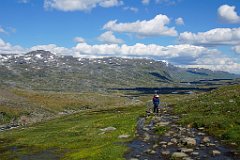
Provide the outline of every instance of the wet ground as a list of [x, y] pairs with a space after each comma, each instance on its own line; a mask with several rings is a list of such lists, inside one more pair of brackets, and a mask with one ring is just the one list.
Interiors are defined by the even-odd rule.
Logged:
[[[239, 154], [235, 150], [223, 145], [216, 139], [210, 136], [203, 132], [204, 128], [199, 128], [197, 129], [184, 127], [178, 124], [179, 117], [171, 114], [171, 107], [165, 107], [161, 114], [153, 116], [151, 120], [147, 122], [145, 117], [139, 119], [137, 126], [137, 135], [136, 139], [132, 141], [129, 145], [130, 149], [128, 153], [126, 153], [125, 158], [129, 160], [151, 160], [168, 159], [203, 160], [207, 159], [210, 160], [239, 160], [240, 158]], [[167, 131], [162, 135], [157, 134], [156, 131], [157, 128], [167, 129]]]

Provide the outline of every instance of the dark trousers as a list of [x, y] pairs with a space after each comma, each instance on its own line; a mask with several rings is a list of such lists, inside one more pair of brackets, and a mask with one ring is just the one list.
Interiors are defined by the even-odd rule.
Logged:
[[153, 111], [154, 113], [158, 113], [158, 105], [154, 105], [154, 110]]

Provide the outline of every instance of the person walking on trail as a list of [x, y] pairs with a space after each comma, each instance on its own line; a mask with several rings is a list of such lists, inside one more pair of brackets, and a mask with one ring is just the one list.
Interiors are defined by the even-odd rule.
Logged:
[[152, 100], [154, 108], [153, 107], [153, 112], [156, 113], [158, 113], [158, 109], [160, 102], [159, 95], [155, 94]]

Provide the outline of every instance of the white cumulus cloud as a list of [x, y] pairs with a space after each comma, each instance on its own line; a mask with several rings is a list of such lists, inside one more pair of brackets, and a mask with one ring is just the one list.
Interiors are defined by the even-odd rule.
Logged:
[[235, 45], [240, 43], [240, 28], [215, 28], [217, 29], [213, 29], [206, 32], [201, 32], [197, 33], [187, 32], [180, 33], [179, 40], [180, 42], [185, 43], [193, 44], [198, 45]]
[[18, 45], [11, 45], [11, 44], [6, 42], [0, 38], [0, 54], [21, 54], [25, 52], [27, 50], [22, 47]]
[[160, 36], [177, 36], [177, 32], [174, 27], [172, 27], [170, 28], [165, 25], [169, 24], [170, 20], [166, 15], [159, 14], [152, 19], [150, 20], [146, 20], [127, 23], [118, 23], [117, 20], [110, 21], [106, 23], [103, 27], [103, 29], [104, 29], [116, 32], [129, 33], [133, 33], [140, 37]]
[[116, 38], [113, 33], [114, 32], [108, 31], [102, 34], [98, 37], [98, 40], [104, 43], [111, 44], [118, 44], [123, 43], [125, 42], [121, 39]]
[[51, 8], [63, 11], [89, 11], [98, 6], [100, 6], [106, 8], [122, 5], [123, 3], [123, 1], [119, 0], [45, 0], [44, 3], [44, 8], [48, 9]]
[[222, 20], [229, 23], [240, 23], [240, 17], [235, 10], [236, 7], [234, 6], [230, 6], [225, 4], [225, 5], [220, 6], [218, 9], [218, 15], [220, 18]]
[[239, 45], [232, 47], [232, 49], [235, 53], [240, 54], [240, 45]]
[[217, 54], [220, 52], [214, 49], [208, 49], [204, 47], [198, 46], [188, 45], [190, 44], [176, 45], [162, 46], [154, 44], [144, 45], [146, 44], [138, 43], [137, 44], [130, 46], [125, 44], [121, 45], [115, 44], [106, 44], [94, 45], [90, 45], [86, 43], [79, 43], [72, 49], [75, 51], [75, 55], [80, 56], [87, 56], [85, 55], [92, 56], [116, 56], [123, 57], [121, 56], [128, 57], [143, 57], [150, 58], [167, 59], [171, 60], [172, 59], [177, 60], [178, 58], [181, 59], [184, 57], [185, 59], [194, 60], [197, 58], [207, 54]]
[[184, 21], [183, 18], [179, 17], [180, 18], [175, 19], [175, 23], [178, 25], [184, 25]]

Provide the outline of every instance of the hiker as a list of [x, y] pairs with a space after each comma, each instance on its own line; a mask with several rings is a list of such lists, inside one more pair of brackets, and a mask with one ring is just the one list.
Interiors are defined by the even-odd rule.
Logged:
[[159, 96], [160, 95], [155, 94], [152, 100], [154, 106], [153, 111], [154, 113], [158, 113], [158, 108], [160, 103]]

